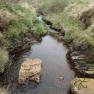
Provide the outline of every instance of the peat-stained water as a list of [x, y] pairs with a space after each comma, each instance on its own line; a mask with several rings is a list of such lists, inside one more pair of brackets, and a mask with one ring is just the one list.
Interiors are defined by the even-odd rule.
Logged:
[[[67, 49], [62, 42], [59, 42], [54, 38], [48, 35], [44, 37], [43, 36], [42, 42], [36, 44], [31, 47], [31, 51], [30, 51], [26, 53], [25, 53], [23, 57], [28, 58], [38, 58], [42, 59], [43, 63], [42, 64], [41, 81], [37, 87], [33, 89], [28, 88], [28, 93], [27, 92], [21, 93], [23, 94], [69, 94], [66, 92], [68, 92], [70, 84], [70, 82], [74, 77], [74, 73], [71, 69], [69, 64], [68, 63], [66, 56], [67, 52]], [[62, 79], [63, 77], [64, 79], [64, 80]]]

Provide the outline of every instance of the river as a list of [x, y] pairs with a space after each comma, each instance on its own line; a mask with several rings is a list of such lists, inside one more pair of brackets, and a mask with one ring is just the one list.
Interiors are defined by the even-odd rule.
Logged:
[[[33, 88], [32, 88], [30, 84], [29, 85], [22, 88], [20, 87], [15, 86], [17, 85], [13, 85], [15, 82], [15, 80], [13, 80], [10, 86], [10, 87], [14, 88], [14, 90], [11, 94], [15, 91], [15, 93], [13, 94], [70, 94], [68, 93], [70, 86], [70, 82], [74, 77], [75, 73], [73, 71], [70, 67], [70, 66], [66, 57], [66, 55], [68, 51], [67, 49], [62, 42], [57, 41], [57, 39], [49, 35], [46, 35], [46, 36], [42, 38], [42, 42], [41, 43], [37, 43], [31, 46], [31, 50], [30, 51], [23, 54], [23, 57], [22, 55], [18, 61], [19, 61], [19, 62], [25, 59], [26, 58], [39, 58], [43, 61], [42, 65], [41, 80], [38, 86], [37, 84], [37, 87]], [[13, 66], [12, 70], [15, 71], [9, 76], [13, 79], [15, 79], [18, 77], [12, 77], [12, 76], [17, 74], [17, 66], [18, 66], [20, 65], [18, 63], [18, 65], [16, 64], [16, 62]], [[13, 89], [9, 90], [12, 91], [12, 90]], [[63, 78], [65, 79], [62, 79]]]

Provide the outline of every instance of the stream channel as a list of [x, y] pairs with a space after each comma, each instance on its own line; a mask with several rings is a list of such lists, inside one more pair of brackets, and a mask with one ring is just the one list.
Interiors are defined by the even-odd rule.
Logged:
[[[13, 88], [11, 89], [13, 90], [9, 89], [10, 93], [11, 94], [69, 94], [68, 92], [70, 88], [70, 81], [74, 78], [75, 74], [73, 70], [72, 70], [70, 66], [71, 66], [68, 62], [66, 55], [68, 51], [67, 47], [64, 45], [62, 41], [59, 41], [55, 38], [49, 35], [47, 35], [43, 37], [41, 42], [39, 43], [35, 43], [37, 44], [32, 45], [31, 50], [23, 54], [16, 63], [12, 66], [10, 78], [9, 78], [11, 82], [11, 85], [10, 83], [9, 88]], [[39, 84], [35, 87], [33, 88], [31, 83], [27, 86], [20, 87], [15, 84], [15, 79], [17, 79], [17, 73], [19, 73], [18, 66], [19, 68], [20, 64], [19, 62], [27, 58], [39, 58], [43, 61], [42, 63], [41, 80]]]

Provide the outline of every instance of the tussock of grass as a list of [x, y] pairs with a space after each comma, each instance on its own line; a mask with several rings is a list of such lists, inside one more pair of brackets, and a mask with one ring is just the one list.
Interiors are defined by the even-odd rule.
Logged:
[[21, 35], [25, 35], [26, 32], [27, 34], [29, 30], [29, 33], [31, 29], [31, 32], [34, 31], [34, 33], [40, 36], [40, 35], [45, 33], [46, 29], [45, 31], [44, 24], [38, 23], [37, 24], [33, 22], [36, 20], [36, 15], [37, 17], [35, 9], [30, 5], [27, 3], [15, 4], [11, 4], [6, 2], [6, 3], [1, 4], [0, 7], [3, 11], [10, 13], [10, 14], [15, 16], [15, 17], [14, 19], [10, 21], [10, 23], [4, 31], [4, 33], [3, 33], [6, 37], [8, 41], [9, 42], [7, 42], [10, 47], [12, 47], [12, 42], [14, 43], [13, 41], [16, 41], [15, 45], [16, 43], [17, 47], [19, 45], [21, 41], [20, 42], [21, 38]]
[[53, 24], [54, 27], [59, 28], [60, 28], [63, 23], [63, 20], [62, 13], [51, 13], [53, 14], [49, 14], [46, 18], [46, 19], [50, 20]]
[[[44, 23], [39, 22], [35, 23], [35, 21], [37, 18], [36, 12], [34, 8], [30, 5], [27, 3], [16, 4], [12, 4], [8, 2], [2, 2], [2, 5], [0, 2], [0, 11], [1, 15], [2, 19], [2, 24], [6, 24], [5, 25], [0, 32], [0, 47], [8, 49], [13, 49], [21, 45], [22, 45], [22, 44], [24, 37], [26, 37], [31, 36], [29, 35], [33, 33], [32, 32], [37, 36], [43, 35], [46, 31], [46, 29], [44, 25]], [[0, 54], [0, 72], [3, 73], [7, 63], [8, 63], [8, 53], [6, 51], [2, 51], [1, 49]], [[4, 16], [2, 16], [3, 13]]]
[[40, 36], [47, 32], [46, 24], [45, 26], [44, 23], [40, 22], [35, 22], [34, 27], [33, 25], [33, 30], [34, 30], [33, 34], [37, 36]]
[[91, 31], [87, 30], [84, 30], [83, 27], [85, 26], [81, 25], [83, 24], [78, 21], [74, 20], [71, 18], [67, 16], [64, 17], [63, 15], [64, 20], [63, 21], [66, 29], [67, 28], [69, 29], [67, 30], [65, 35], [65, 39], [68, 40], [72, 39], [80, 42], [85, 42], [93, 46], [94, 46], [94, 38], [93, 35], [92, 37], [93, 33], [91, 35]]
[[66, 38], [70, 39], [74, 39], [76, 36], [76, 34], [79, 34], [82, 30], [83, 27], [82, 27], [81, 23], [77, 21], [71, 17], [67, 15], [64, 13], [62, 17], [63, 17], [63, 19], [64, 25], [66, 29], [66, 33], [65, 38], [68, 39]]
[[[20, 43], [19, 44], [21, 37], [20, 39], [21, 36], [19, 35], [22, 35], [26, 33], [27, 33], [29, 28], [32, 27], [33, 23], [33, 18], [34, 20], [35, 15], [32, 11], [32, 9], [24, 8], [22, 6], [18, 5], [14, 5], [7, 3], [5, 4], [0, 6], [3, 11], [7, 12], [12, 15], [14, 15], [15, 18], [12, 20], [10, 19], [12, 17], [8, 16], [11, 17], [9, 18], [10, 20], [10, 25], [9, 23], [6, 29], [4, 29], [3, 35], [5, 38], [6, 40], [7, 38], [7, 49], [9, 47], [13, 47], [13, 42], [14, 44], [13, 40], [15, 40], [17, 45], [14, 46], [18, 46]], [[7, 21], [7, 18], [6, 19]]]

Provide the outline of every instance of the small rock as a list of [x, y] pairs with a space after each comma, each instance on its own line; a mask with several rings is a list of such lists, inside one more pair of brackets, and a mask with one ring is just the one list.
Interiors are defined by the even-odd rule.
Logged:
[[64, 77], [58, 77], [56, 78], [60, 81], [63, 81], [64, 79]]

